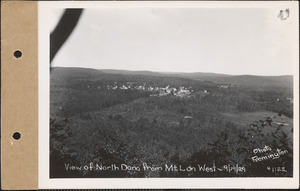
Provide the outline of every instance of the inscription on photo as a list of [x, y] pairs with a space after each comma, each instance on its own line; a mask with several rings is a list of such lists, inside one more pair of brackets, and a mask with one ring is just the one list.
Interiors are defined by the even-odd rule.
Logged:
[[277, 148], [275, 151], [272, 151], [272, 148], [269, 146], [265, 145], [265, 147], [261, 149], [259, 148], [253, 150], [253, 153], [256, 154], [263, 154], [258, 156], [256, 155], [252, 157], [251, 157], [253, 162], [259, 162], [271, 159], [278, 159], [283, 155], [287, 154], [288, 152], [288, 150], [282, 150]]
[[68, 163], [64, 165], [66, 171], [139, 171], [137, 172], [144, 171], [156, 171], [177, 172], [202, 172], [211, 173], [220, 172], [235, 173], [237, 174], [246, 172], [246, 167], [236, 164], [237, 165], [232, 165], [228, 164], [217, 167], [214, 162], [212, 165], [203, 164], [199, 164], [196, 166], [192, 166], [168, 164], [161, 166], [148, 165], [147, 163], [142, 163], [142, 165], [136, 166], [127, 164], [123, 164], [117, 165], [116, 164], [104, 165], [101, 163], [94, 163], [92, 162], [87, 165], [80, 166], [72, 165]]

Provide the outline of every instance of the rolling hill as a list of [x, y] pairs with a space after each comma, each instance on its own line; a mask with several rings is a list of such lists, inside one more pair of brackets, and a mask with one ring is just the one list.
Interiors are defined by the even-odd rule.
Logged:
[[[293, 97], [292, 91], [285, 91], [292, 83], [292, 76], [277, 76], [273, 77], [257, 76], [233, 76], [221, 74], [205, 73], [164, 73], [145, 71], [107, 70], [101, 70], [81, 68], [52, 68], [50, 83], [50, 178], [62, 178], [69, 177], [82, 178], [147, 177], [256, 177], [292, 176], [293, 144]], [[218, 166], [243, 164], [248, 170], [239, 174], [222, 171], [213, 173], [199, 172], [134, 171], [71, 171], [66, 169], [65, 164], [75, 164], [82, 167], [92, 162], [107, 165], [114, 164], [118, 166], [125, 164], [132, 166], [141, 166], [143, 162], [157, 166], [168, 164], [177, 164], [185, 166], [201, 164], [211, 164], [212, 160]], [[287, 154], [279, 159], [260, 163], [253, 162], [251, 158], [253, 149], [260, 148], [265, 145], [275, 148], [285, 149]], [[270, 165], [279, 166], [285, 166], [288, 172], [274, 174], [265, 168]], [[227, 83], [240, 86], [223, 86]]]
[[200, 72], [190, 73], [176, 73], [164, 72], [140, 71], [120, 70], [106, 69], [96, 70], [98, 69], [76, 68], [66, 68], [56, 67], [51, 70], [56, 70], [51, 77], [53, 79], [57, 78], [70, 79], [68, 80], [81, 78], [90, 79], [95, 79], [99, 80], [103, 79], [111, 74], [125, 75], [146, 76], [154, 76], [184, 78], [193, 80], [206, 81], [210, 81], [215, 83], [239, 85], [259, 87], [263, 88], [270, 87], [279, 87], [291, 89], [293, 88], [293, 75], [273, 76], [266, 76], [244, 75], [233, 75], [210, 73], [204, 73]]

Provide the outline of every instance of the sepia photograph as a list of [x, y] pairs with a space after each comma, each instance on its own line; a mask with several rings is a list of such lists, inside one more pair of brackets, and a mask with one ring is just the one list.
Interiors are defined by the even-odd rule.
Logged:
[[48, 125], [49, 143], [49, 179], [82, 178], [132, 178], [136, 179], [171, 178], [266, 178], [278, 177], [291, 178], [295, 177], [294, 143], [295, 139], [295, 112], [298, 108], [295, 104], [295, 86], [299, 86], [297, 66], [297, 34], [295, 30], [298, 14], [295, 6], [240, 6], [202, 6], [196, 3], [162, 6], [158, 2], [158, 6], [126, 6], [80, 7], [54, 7], [48, 9], [47, 21], [49, 42], [48, 51], [48, 66], [49, 100]]

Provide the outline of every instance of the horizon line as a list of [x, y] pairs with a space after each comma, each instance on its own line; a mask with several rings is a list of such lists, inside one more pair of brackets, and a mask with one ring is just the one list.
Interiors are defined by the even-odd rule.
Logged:
[[289, 76], [294, 76], [294, 74], [286, 74], [274, 75], [270, 75], [262, 74], [264, 75], [252, 74], [229, 74], [225, 73], [207, 72], [199, 72], [201, 71], [193, 72], [182, 72], [166, 71], [162, 71], [144, 70], [138, 70], [126, 69], [122, 69], [100, 68], [84, 67], [76, 66], [78, 67], [60, 66], [52, 66], [49, 68], [79, 68], [86, 69], [103, 70], [109, 70], [122, 71], [139, 72], [149, 72], [165, 74], [193, 74], [197, 73], [210, 74], [222, 75], [233, 76], [255, 76], [268, 77], [272, 77]]

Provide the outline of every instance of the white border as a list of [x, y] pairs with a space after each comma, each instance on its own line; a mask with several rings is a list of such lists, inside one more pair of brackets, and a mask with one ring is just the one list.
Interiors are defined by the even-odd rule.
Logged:
[[39, 189], [86, 189], [97, 188], [101, 189], [114, 188], [114, 189], [121, 188], [133, 189], [136, 188], [159, 188], [161, 189], [170, 188], [186, 189], [199, 188], [273, 188], [290, 189], [299, 187], [299, 102], [299, 43], [299, 18], [295, 19], [294, 29], [296, 38], [292, 50], [296, 52], [294, 60], [294, 117], [294, 178], [96, 178], [88, 179], [84, 178], [68, 179], [49, 179], [49, 86], [49, 35], [50, 31], [47, 22], [48, 9], [53, 8], [132, 8], [136, 7], [141, 8], [230, 8], [263, 8], [278, 7], [279, 10], [288, 7], [292, 8], [294, 13], [298, 11], [298, 2], [285, 1], [277, 2], [255, 2], [251, 1], [245, 2], [217, 2], [191, 1], [159, 2], [155, 1], [147, 2], [126, 2], [122, 1], [116, 2], [112, 1], [92, 2], [73, 1], [71, 2], [46, 2], [38, 2], [38, 25], [39, 67]]

